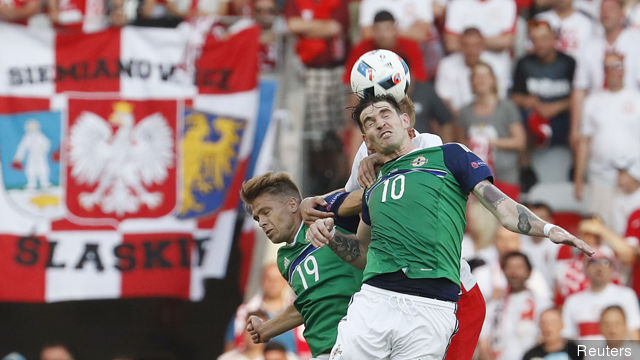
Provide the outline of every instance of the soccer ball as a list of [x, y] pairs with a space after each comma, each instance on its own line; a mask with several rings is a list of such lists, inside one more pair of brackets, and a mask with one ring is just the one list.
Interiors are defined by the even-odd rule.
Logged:
[[370, 51], [364, 54], [357, 60], [352, 68], [350, 78], [351, 88], [353, 92], [359, 98], [372, 97], [381, 95], [390, 94], [399, 102], [403, 99], [407, 92], [410, 82], [410, 74], [409, 69], [405, 61], [395, 53], [388, 50], [379, 49]]

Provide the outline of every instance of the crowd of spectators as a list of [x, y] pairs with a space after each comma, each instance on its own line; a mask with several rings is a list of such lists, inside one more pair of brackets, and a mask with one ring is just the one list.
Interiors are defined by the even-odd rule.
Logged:
[[[318, 194], [332, 189], [348, 177], [349, 161], [361, 143], [359, 130], [350, 119], [349, 108], [356, 100], [348, 88], [350, 67], [360, 55], [371, 49], [386, 48], [401, 54], [411, 68], [412, 82], [409, 92], [416, 106], [416, 130], [439, 134], [445, 142], [456, 141], [464, 143], [491, 166], [497, 186], [510, 196], [526, 202], [528, 193], [552, 172], [571, 186], [579, 208], [571, 210], [583, 219], [573, 224], [578, 235], [598, 250], [596, 257], [587, 260], [568, 248], [552, 245], [545, 239], [506, 234], [502, 228], [484, 222], [485, 216], [469, 210], [469, 231], [463, 246], [463, 256], [470, 260], [489, 308], [477, 356], [486, 359], [526, 359], [553, 352], [568, 352], [575, 344], [566, 340], [601, 338], [610, 341], [640, 340], [640, 261], [640, 34], [640, 0], [176, 0], [3, 0], [0, 6], [1, 20], [31, 27], [53, 27], [58, 31], [98, 31], [110, 26], [175, 26], [199, 17], [212, 17], [227, 25], [236, 19], [251, 18], [262, 28], [260, 56], [261, 72], [285, 72], [280, 62], [286, 52], [285, 39], [290, 39], [301, 70], [299, 78], [305, 93], [305, 112], [303, 118], [305, 157], [312, 182], [304, 186], [306, 194]], [[271, 346], [248, 349], [241, 330], [246, 314], [260, 312], [271, 317], [290, 302], [273, 294], [285, 293], [286, 283], [271, 294], [266, 279], [261, 294], [243, 305], [230, 326], [227, 349], [249, 359], [261, 357]], [[288, 352], [306, 358], [303, 342], [294, 332], [279, 340]], [[550, 161], [534, 166], [536, 157], [554, 148], [573, 159], [566, 165]], [[547, 202], [528, 203], [544, 220], [557, 220], [554, 210]], [[265, 278], [274, 270], [266, 267]]]

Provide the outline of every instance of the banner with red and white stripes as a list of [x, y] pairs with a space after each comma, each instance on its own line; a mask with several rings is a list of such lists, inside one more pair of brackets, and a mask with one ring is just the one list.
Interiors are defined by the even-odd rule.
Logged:
[[195, 51], [186, 30], [126, 27], [92, 34], [56, 34], [43, 30], [37, 32], [9, 24], [0, 24], [0, 47], [4, 50], [0, 60], [0, 279], [0, 301], [44, 302], [85, 299], [165, 296], [197, 300], [203, 297], [202, 279], [225, 277], [239, 201], [238, 191], [254, 155], [255, 132], [259, 101], [258, 80], [258, 29], [250, 26], [221, 40], [209, 34]]

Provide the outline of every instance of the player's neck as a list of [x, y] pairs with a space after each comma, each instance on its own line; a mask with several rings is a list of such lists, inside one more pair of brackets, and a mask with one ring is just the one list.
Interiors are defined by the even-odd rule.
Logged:
[[286, 244], [290, 245], [294, 243], [300, 231], [303, 222], [301, 214], [298, 216], [296, 216], [294, 223], [293, 229], [294, 229], [291, 236], [290, 237], [286, 242]]
[[404, 142], [401, 146], [394, 150], [386, 154], [380, 153], [383, 163], [391, 161], [409, 153], [417, 149], [417, 148], [410, 139], [409, 141]]

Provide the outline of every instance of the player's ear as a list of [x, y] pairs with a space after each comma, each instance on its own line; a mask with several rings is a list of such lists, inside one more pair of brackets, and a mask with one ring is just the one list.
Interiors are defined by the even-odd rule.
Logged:
[[288, 202], [288, 206], [291, 212], [293, 213], [297, 211], [299, 206], [299, 204], [298, 200], [294, 197], [290, 197]]
[[364, 143], [366, 144], [367, 148], [370, 148], [371, 147], [368, 141], [366, 136], [364, 135], [366, 134], [362, 134], [362, 138]]
[[408, 129], [412, 127], [411, 124], [411, 120], [408, 114], [406, 113], [402, 113], [400, 117], [401, 117], [402, 123], [404, 128]]

